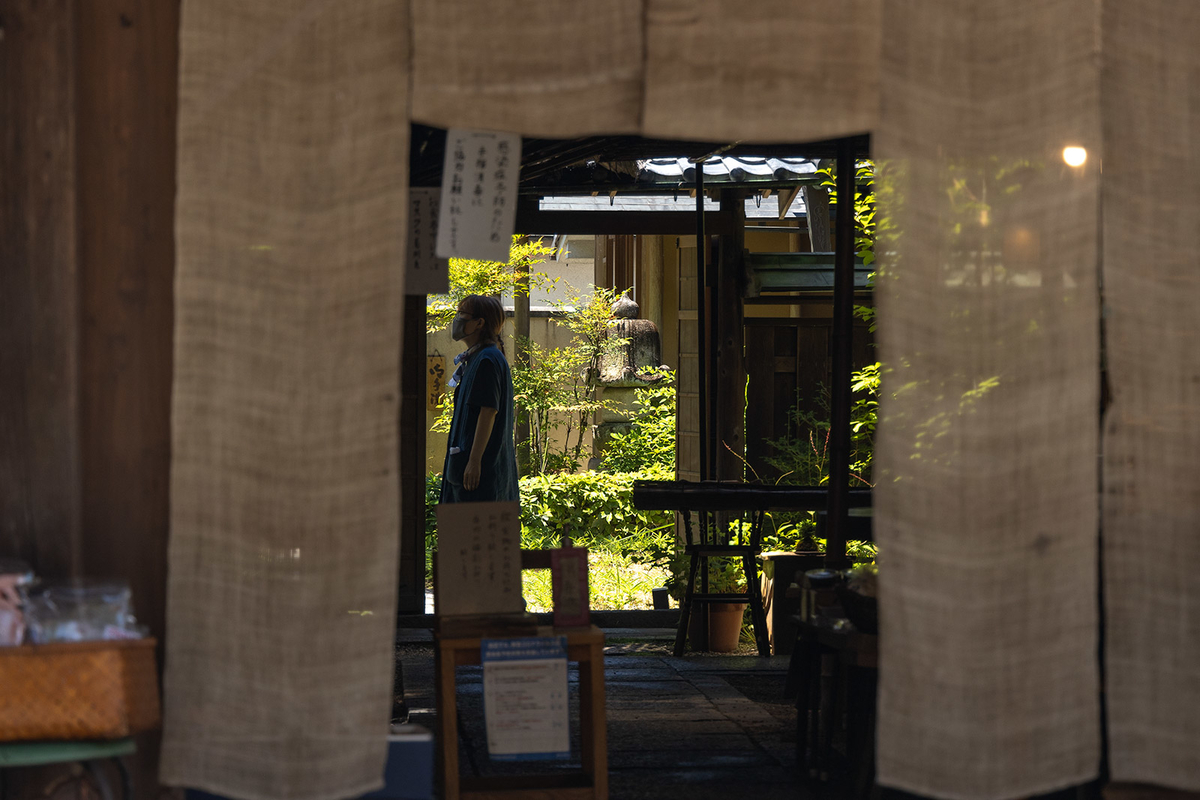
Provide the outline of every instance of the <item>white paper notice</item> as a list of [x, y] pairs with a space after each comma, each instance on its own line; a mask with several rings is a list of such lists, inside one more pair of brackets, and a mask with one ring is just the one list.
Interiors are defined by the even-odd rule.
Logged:
[[449, 292], [448, 259], [436, 257], [435, 250], [441, 189], [425, 187], [411, 187], [410, 192], [410, 213], [408, 231], [409, 238], [407, 255], [406, 294], [412, 295], [441, 294]]
[[521, 591], [519, 505], [516, 501], [486, 503], [444, 503], [437, 506], [438, 532], [436, 612], [441, 616], [495, 614], [519, 614], [525, 609]]
[[529, 637], [491, 640], [483, 640], [481, 654], [484, 676], [484, 704], [489, 756], [496, 760], [541, 759], [565, 759], [570, 757], [566, 637]]
[[520, 135], [451, 128], [447, 134], [436, 251], [437, 257], [471, 259], [507, 263], [514, 229], [521, 151]]

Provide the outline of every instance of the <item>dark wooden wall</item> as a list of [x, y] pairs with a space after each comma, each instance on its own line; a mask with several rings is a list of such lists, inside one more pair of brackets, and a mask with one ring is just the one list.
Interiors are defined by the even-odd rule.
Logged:
[[51, 575], [66, 575], [80, 568], [81, 497], [80, 476], [79, 322], [80, 318], [77, 251], [75, 80], [75, 3], [71, 0], [6, 0], [0, 19], [0, 219], [0, 554], [24, 558]]
[[170, 437], [174, 260], [173, 225], [179, 4], [174, 0], [5, 0], [0, 51], [0, 116], [4, 121], [0, 165], [2, 208], [0, 225], [0, 553], [26, 557], [46, 576], [82, 573], [130, 580], [139, 617], [161, 636], [164, 619]]
[[[795, 409], [828, 419], [828, 406], [822, 404], [822, 393], [830, 382], [830, 318], [746, 319], [746, 339], [754, 345], [747, 347], [747, 370], [748, 374], [746, 426], [747, 460], [758, 475], [769, 483], [778, 476], [778, 471], [768, 465], [765, 458], [775, 453], [768, 441], [796, 434], [793, 422]], [[866, 323], [855, 323], [852, 366], [857, 370], [877, 360], [872, 335]]]
[[[81, 575], [122, 578], [131, 583], [137, 616], [161, 641], [165, 625], [166, 552], [169, 517], [170, 415], [173, 345], [174, 212], [179, 0], [1, 0], [0, 5], [0, 481], [0, 554], [25, 558], [45, 577]], [[131, 765], [142, 797], [155, 795], [157, 746], [154, 735], [140, 738], [140, 753]], [[12, 797], [37, 796], [52, 778], [46, 769], [13, 775]]]

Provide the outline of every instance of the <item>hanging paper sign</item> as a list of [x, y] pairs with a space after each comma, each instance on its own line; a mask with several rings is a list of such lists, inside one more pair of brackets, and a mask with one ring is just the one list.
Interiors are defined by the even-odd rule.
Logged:
[[568, 710], [567, 657], [565, 637], [526, 637], [482, 641], [481, 660], [483, 665], [484, 707], [489, 756], [495, 760], [566, 759], [570, 757]]
[[521, 153], [520, 135], [450, 128], [447, 137], [437, 234], [436, 255], [442, 258], [462, 258], [507, 263], [515, 223], [516, 203]]
[[439, 355], [427, 356], [427, 390], [426, 395], [427, 411], [438, 412], [444, 395], [446, 391], [446, 361], [444, 356]]
[[[442, 503], [437, 506], [438, 533], [436, 613], [441, 616], [499, 614], [519, 614], [525, 609], [521, 588], [519, 506], [516, 502]], [[460, 478], [468, 453], [449, 456], [448, 472], [458, 469]], [[456, 458], [462, 462], [455, 466]]]
[[448, 259], [436, 257], [437, 222], [440, 204], [440, 189], [428, 187], [413, 187], [409, 190], [410, 206], [406, 282], [406, 294], [412, 295], [443, 294], [449, 292]]

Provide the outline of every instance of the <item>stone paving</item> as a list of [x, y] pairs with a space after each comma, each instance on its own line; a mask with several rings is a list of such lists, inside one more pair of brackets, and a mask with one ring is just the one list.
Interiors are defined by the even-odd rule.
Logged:
[[[650, 798], [804, 800], [818, 796], [805, 787], [795, 769], [795, 709], [782, 695], [788, 657], [761, 658], [755, 655], [690, 655], [679, 659], [669, 655], [673, 631], [637, 631], [609, 630], [605, 661], [611, 798], [615, 800]], [[482, 671], [476, 668], [459, 668], [460, 752], [465, 769], [480, 774], [496, 774], [513, 771], [512, 765], [490, 762], [486, 755], [482, 718]], [[435, 729], [432, 646], [425, 632], [411, 632], [397, 646], [405, 671], [405, 690], [411, 721]], [[556, 768], [578, 766], [578, 759]], [[577, 727], [577, 704], [572, 704]], [[577, 690], [572, 670], [572, 691]]]

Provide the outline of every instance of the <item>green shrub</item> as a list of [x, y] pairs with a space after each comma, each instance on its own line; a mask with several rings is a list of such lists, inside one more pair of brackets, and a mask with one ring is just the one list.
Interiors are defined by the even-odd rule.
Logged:
[[651, 470], [662, 471], [664, 480], [673, 478], [675, 469], [676, 417], [677, 395], [674, 372], [663, 366], [659, 373], [666, 375], [666, 379], [655, 385], [635, 390], [635, 415], [629, 432], [613, 435], [606, 445], [602, 455], [601, 470], [616, 473], [627, 473]]
[[636, 510], [632, 503], [633, 482], [638, 479], [663, 477], [658, 473], [620, 473], [584, 472], [586, 473], [531, 476], [521, 479], [521, 514], [523, 547], [544, 548], [561, 546], [564, 536], [579, 546], [625, 552], [649, 553], [656, 558], [673, 544], [673, 515], [669, 512]]

